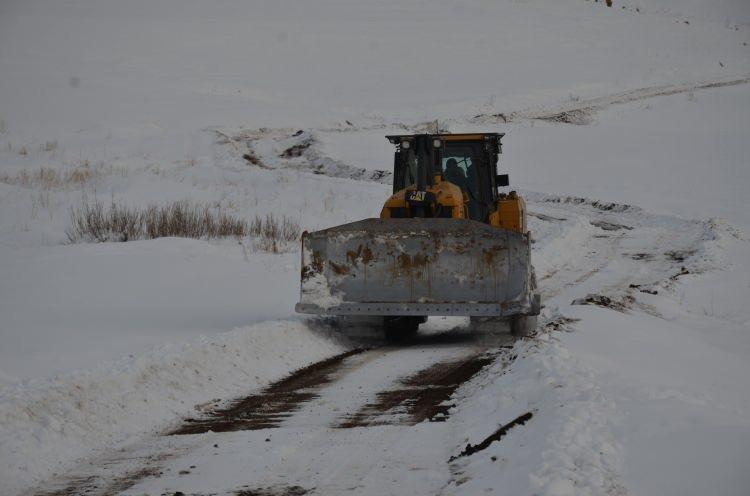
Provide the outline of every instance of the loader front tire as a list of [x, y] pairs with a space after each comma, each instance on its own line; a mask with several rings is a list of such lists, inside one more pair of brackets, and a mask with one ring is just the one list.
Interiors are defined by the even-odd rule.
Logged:
[[514, 315], [510, 317], [509, 322], [511, 334], [516, 337], [528, 337], [534, 334], [537, 326], [537, 315]]
[[417, 333], [419, 325], [427, 319], [420, 317], [403, 316], [405, 317], [386, 317], [384, 323], [384, 330], [386, 341], [390, 343], [399, 343], [413, 337]]

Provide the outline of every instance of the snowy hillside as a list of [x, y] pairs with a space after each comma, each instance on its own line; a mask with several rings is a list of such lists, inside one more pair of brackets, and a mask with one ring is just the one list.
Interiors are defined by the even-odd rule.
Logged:
[[[271, 494], [337, 494], [354, 489], [357, 494], [635, 494], [748, 494], [750, 453], [750, 177], [750, 3], [744, 0], [672, 0], [595, 2], [586, 0], [354, 1], [192, 1], [38, 0], [0, 3], [0, 494], [118, 494], [232, 494], [244, 486]], [[401, 351], [378, 347], [345, 358], [277, 428], [184, 436], [158, 436], [190, 417], [268, 388], [293, 371], [358, 347], [295, 315], [301, 262], [296, 241], [269, 250], [255, 235], [208, 240], [169, 237], [116, 243], [69, 243], [70, 211], [94, 200], [139, 208], [185, 200], [247, 220], [273, 214], [310, 231], [377, 215], [388, 193], [393, 150], [383, 135], [426, 130], [435, 122], [453, 132], [505, 132], [502, 166], [529, 203], [534, 259], [545, 306], [537, 338], [490, 350], [471, 340], [462, 319], [431, 319], [417, 344]], [[452, 386], [445, 422], [411, 422], [400, 412], [368, 412], [383, 392], [423, 378], [430, 365], [490, 363]], [[479, 453], [447, 460], [528, 412], [530, 416]], [[341, 426], [366, 411], [373, 425]]]

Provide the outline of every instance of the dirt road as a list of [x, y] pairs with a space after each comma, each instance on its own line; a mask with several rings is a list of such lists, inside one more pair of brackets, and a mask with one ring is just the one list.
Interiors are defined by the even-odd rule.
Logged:
[[511, 347], [481, 348], [460, 332], [452, 340], [439, 333], [421, 338], [403, 348], [380, 347], [368, 350], [358, 349], [310, 365], [250, 396], [234, 400], [226, 406], [189, 420], [175, 429], [119, 455], [98, 462], [91, 474], [70, 478], [67, 485], [39, 493], [50, 495], [87, 494], [215, 494], [217, 476], [230, 494], [303, 494], [314, 491], [319, 495], [343, 492], [397, 494], [406, 477], [425, 490], [437, 493], [445, 482], [442, 472], [431, 467], [443, 467], [453, 454], [450, 409], [457, 391], [494, 361], [512, 362]]

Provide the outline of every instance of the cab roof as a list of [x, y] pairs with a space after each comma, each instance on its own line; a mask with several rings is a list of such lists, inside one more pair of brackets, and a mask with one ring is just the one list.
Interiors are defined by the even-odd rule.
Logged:
[[434, 139], [439, 139], [445, 141], [482, 141], [495, 139], [499, 141], [504, 135], [504, 133], [446, 133], [428, 134], [397, 135], [387, 135], [386, 138], [393, 144], [397, 144], [403, 141], [411, 141], [420, 135]]

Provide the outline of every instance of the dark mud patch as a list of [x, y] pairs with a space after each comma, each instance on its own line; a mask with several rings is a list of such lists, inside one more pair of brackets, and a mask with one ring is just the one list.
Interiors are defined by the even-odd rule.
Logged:
[[555, 123], [561, 123], [577, 125], [587, 125], [593, 123], [593, 117], [596, 111], [594, 108], [579, 108], [541, 115], [533, 117], [537, 119]]
[[311, 133], [307, 133], [303, 130], [299, 130], [292, 134], [287, 135], [287, 139], [293, 141], [294, 143], [283, 150], [278, 156], [281, 158], [289, 159], [301, 157], [307, 153], [316, 142], [315, 138]]
[[670, 280], [674, 281], [683, 276], [691, 274], [690, 270], [683, 266], [678, 273], [675, 274], [670, 277]]
[[611, 212], [624, 212], [634, 210], [639, 210], [639, 208], [631, 205], [611, 202], [604, 202], [581, 197], [567, 196], [552, 196], [543, 199], [542, 201], [548, 203], [568, 204], [577, 205], [586, 205], [602, 211]]
[[607, 231], [632, 230], [633, 227], [621, 224], [606, 221], [602, 220], [591, 220], [590, 223], [594, 226]]
[[237, 490], [234, 494], [237, 496], [302, 496], [308, 493], [310, 490], [296, 485], [294, 486], [276, 486], [261, 488], [245, 489], [245, 488]]
[[571, 331], [573, 328], [573, 324], [581, 320], [580, 319], [565, 317], [560, 317], [543, 324], [543, 330], [547, 332], [558, 331]]
[[63, 488], [55, 490], [33, 493], [37, 496], [77, 496], [81, 495], [94, 496], [115, 496], [130, 488], [146, 477], [160, 476], [159, 467], [144, 467], [127, 472], [123, 475], [113, 479], [106, 480], [98, 476], [90, 476], [70, 479]]
[[683, 262], [688, 258], [692, 256], [696, 253], [696, 250], [675, 250], [671, 251], [664, 252], [667, 259], [675, 262], [679, 262], [679, 263]]
[[566, 218], [556, 217], [536, 212], [528, 212], [528, 215], [539, 219], [544, 221], [551, 222], [559, 222], [567, 220]]
[[140, 481], [148, 477], [155, 477], [160, 475], [158, 467], [145, 467], [127, 473], [122, 477], [110, 482], [107, 487], [106, 491], [102, 492], [102, 496], [113, 496], [117, 495], [133, 486]]
[[375, 425], [414, 425], [427, 420], [433, 422], [445, 421], [448, 417], [450, 408], [456, 405], [448, 402], [458, 388], [495, 360], [494, 356], [483, 354], [456, 361], [437, 363], [400, 381], [402, 387], [378, 393], [374, 402], [367, 404], [356, 413], [347, 418], [337, 426], [343, 428], [363, 427]]
[[279, 154], [279, 157], [284, 158], [293, 158], [302, 156], [310, 147], [313, 144], [313, 140], [307, 140], [300, 143], [292, 146], [286, 149]]
[[87, 477], [79, 477], [69, 479], [64, 487], [57, 489], [34, 492], [34, 496], [72, 496], [82, 494], [89, 494], [96, 491], [99, 480], [97, 476], [89, 476]]
[[318, 396], [317, 391], [332, 380], [335, 373], [340, 370], [347, 358], [362, 353], [365, 349], [355, 349], [305, 367], [270, 385], [257, 394], [233, 401], [228, 407], [216, 410], [201, 418], [187, 419], [182, 426], [166, 435], [175, 435], [198, 434], [208, 432], [226, 432], [242, 430], [255, 430], [278, 427], [283, 420], [301, 407], [303, 403], [307, 402]]
[[476, 333], [468, 332], [464, 329], [453, 329], [453, 330], [432, 334], [418, 334], [406, 340], [401, 346], [422, 346], [473, 343], [479, 342], [481, 337]]
[[251, 150], [241, 156], [250, 164], [262, 168], [269, 169], [269, 167], [264, 164], [256, 154], [254, 151]]
[[392, 179], [392, 175], [391, 171], [381, 170], [370, 170], [349, 165], [339, 161], [324, 156], [320, 156], [311, 152], [306, 155], [307, 160], [300, 163], [290, 164], [286, 167], [304, 172], [338, 178], [346, 178], [361, 181], [375, 182], [385, 184], [391, 184]]
[[654, 259], [654, 258], [653, 254], [647, 253], [635, 253], [630, 255], [630, 258], [637, 261], [650, 261]]
[[628, 295], [613, 297], [597, 294], [590, 294], [585, 297], [577, 299], [572, 301], [571, 305], [593, 305], [618, 311], [624, 313], [633, 306], [635, 300], [632, 296]]
[[514, 114], [496, 113], [484, 113], [473, 116], [472, 121], [485, 124], [496, 123], [507, 123], [512, 121], [514, 117]]
[[653, 285], [631, 284], [630, 283], [629, 288], [638, 290], [639, 291], [643, 293], [654, 295], [658, 295], [658, 289], [656, 289]]
[[510, 422], [501, 426], [492, 434], [476, 445], [468, 444], [460, 454], [453, 456], [449, 459], [449, 463], [461, 457], [470, 456], [489, 447], [494, 442], [499, 441], [513, 428], [517, 426], [523, 425], [533, 417], [533, 412], [526, 412]]

